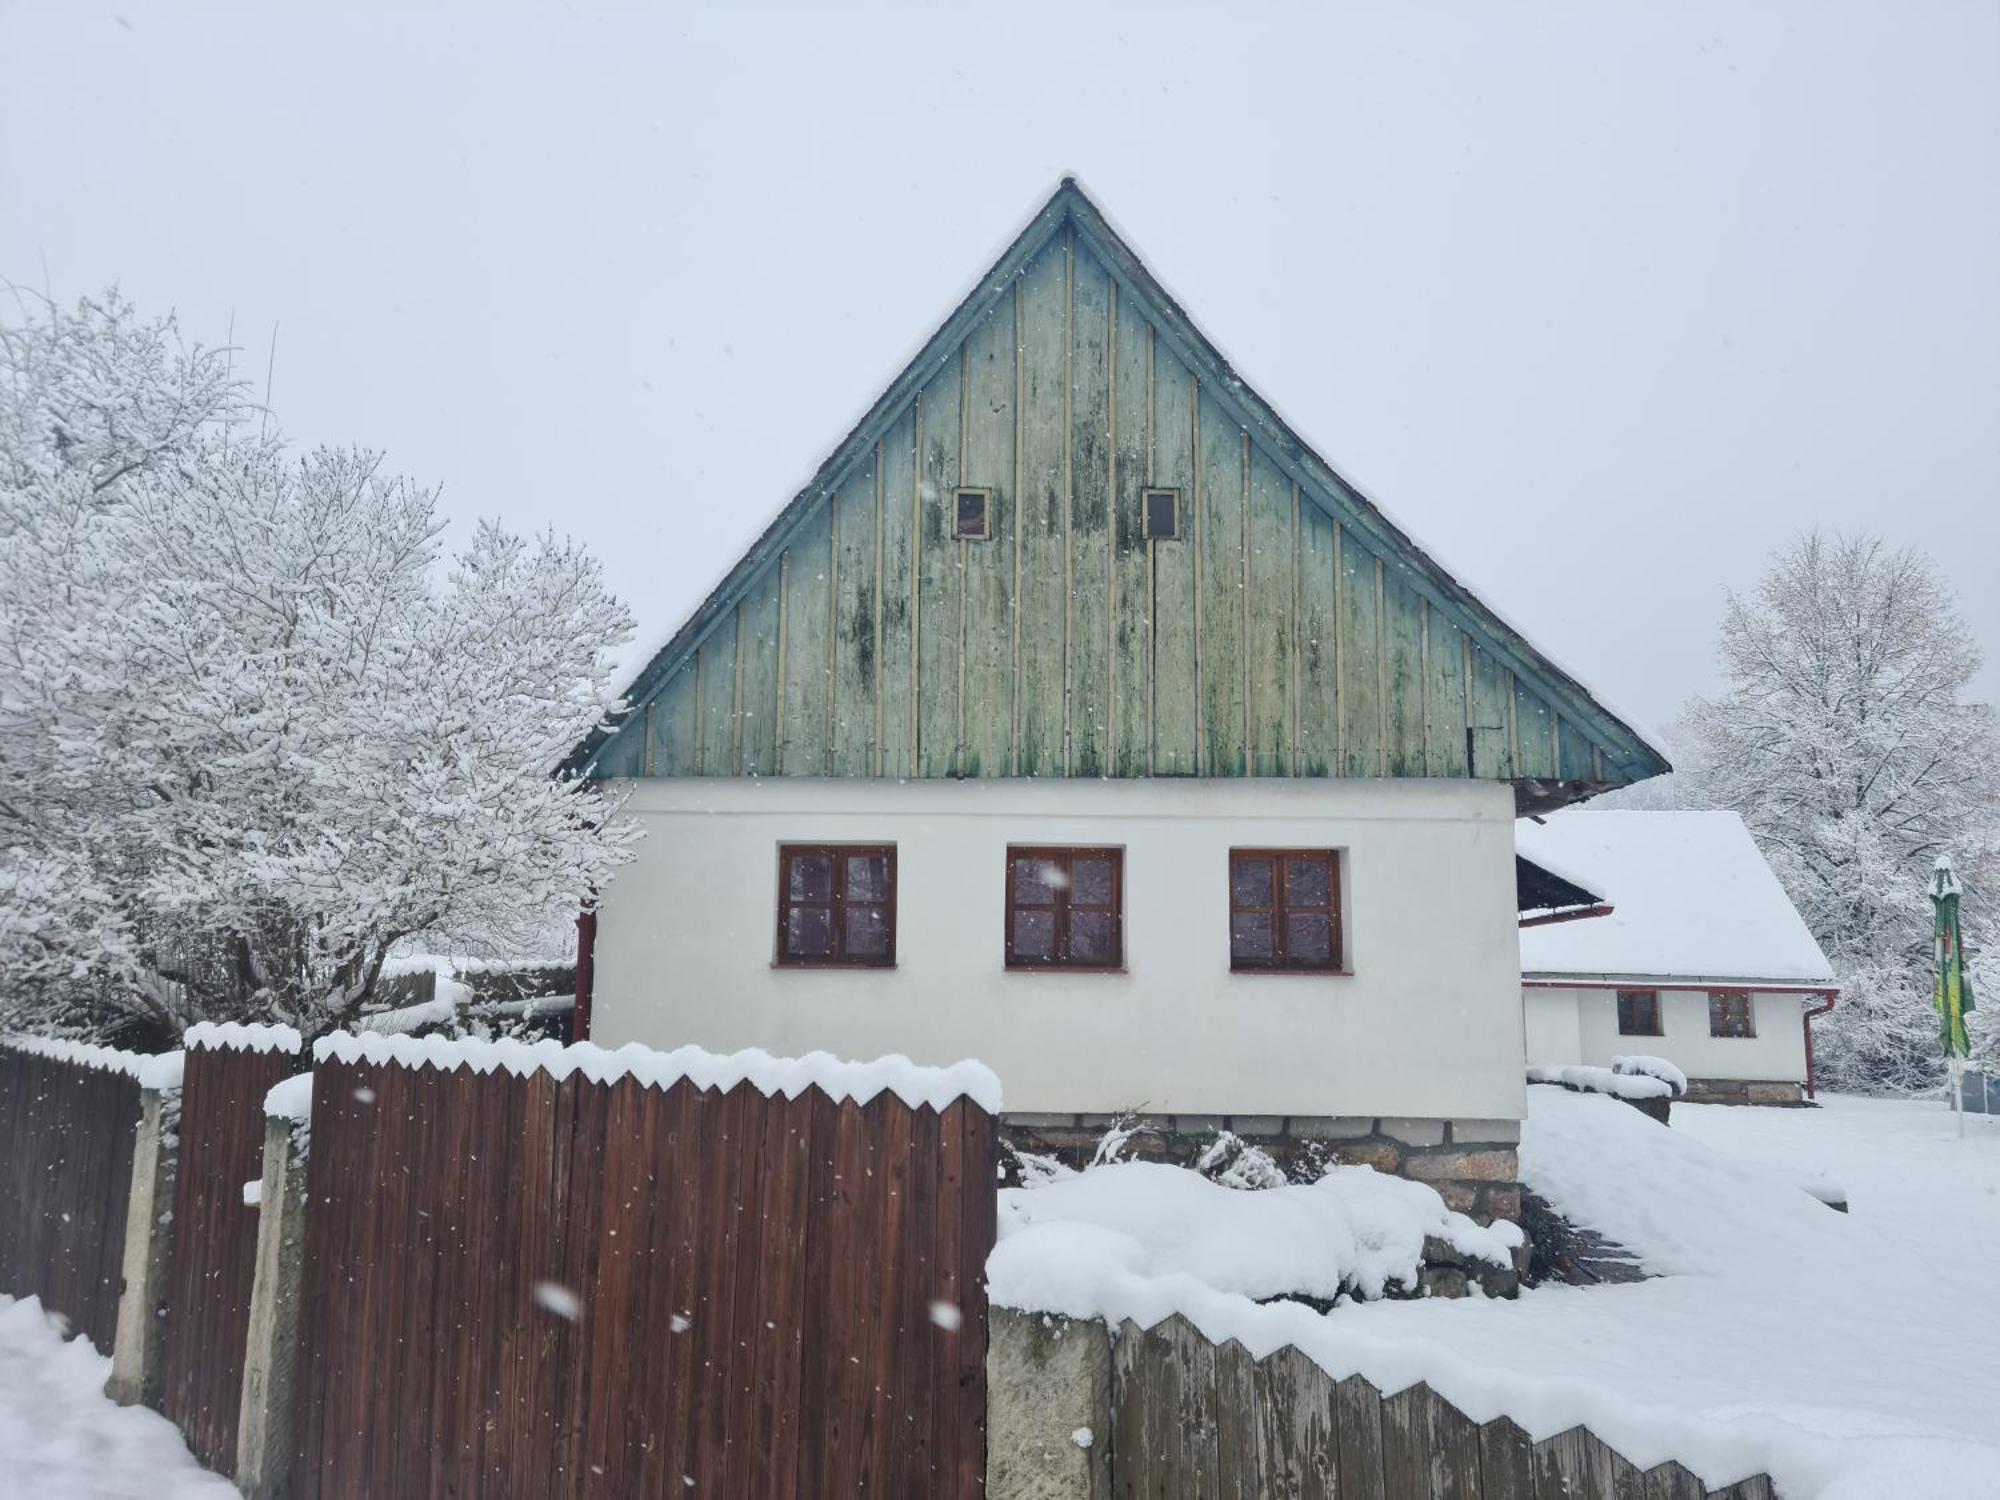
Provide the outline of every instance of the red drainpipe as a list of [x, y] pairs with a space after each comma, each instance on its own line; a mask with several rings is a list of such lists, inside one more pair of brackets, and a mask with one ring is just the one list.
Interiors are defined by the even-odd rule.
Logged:
[[1816, 1098], [1812, 1023], [1815, 1018], [1826, 1014], [1835, 1007], [1839, 991], [1834, 989], [1817, 992], [1824, 996], [1824, 1004], [1804, 1011], [1803, 1018], [1806, 1065], [1806, 1092], [1809, 1099]]
[[596, 909], [585, 907], [576, 918], [577, 940], [575, 975], [576, 993], [572, 1024], [572, 1042], [586, 1041], [590, 1038], [594, 984], [594, 948], [597, 924]]

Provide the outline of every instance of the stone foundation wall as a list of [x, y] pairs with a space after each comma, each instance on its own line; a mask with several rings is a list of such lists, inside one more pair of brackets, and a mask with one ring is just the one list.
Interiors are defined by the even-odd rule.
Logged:
[[1755, 1081], [1691, 1078], [1683, 1101], [1689, 1103], [1799, 1107], [1805, 1103], [1803, 1086], [1795, 1081]]
[[1497, 1219], [1521, 1221], [1521, 1194], [1518, 1163], [1519, 1122], [1514, 1120], [1366, 1117], [1171, 1115], [1122, 1120], [1108, 1115], [1010, 1114], [1003, 1116], [1003, 1136], [1019, 1149], [1053, 1156], [1071, 1166], [1086, 1165], [1106, 1132], [1120, 1123], [1138, 1128], [1123, 1155], [1192, 1167], [1221, 1131], [1228, 1131], [1267, 1152], [1290, 1178], [1308, 1180], [1314, 1163], [1336, 1162], [1367, 1166], [1429, 1184], [1454, 1208], [1485, 1224]]

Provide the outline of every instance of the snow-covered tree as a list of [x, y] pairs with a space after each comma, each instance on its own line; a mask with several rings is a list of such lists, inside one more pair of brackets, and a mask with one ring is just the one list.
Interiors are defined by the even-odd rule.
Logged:
[[1964, 885], [1968, 947], [1992, 941], [2000, 913], [2000, 745], [1990, 707], [1964, 701], [1980, 662], [1943, 575], [1924, 555], [1871, 537], [1803, 535], [1782, 552], [1751, 596], [1729, 598], [1720, 651], [1730, 691], [1691, 704], [1683, 725], [1692, 750], [1685, 777], [1691, 803], [1739, 811], [1834, 966], [1843, 991], [1839, 1005], [1817, 1028], [1822, 1076], [1835, 1088], [1900, 1089], [1932, 1085], [1942, 1070], [1937, 1021], [1931, 1006], [1929, 874], [1938, 854], [1951, 853]]
[[102, 1031], [140, 1024], [160, 1036], [198, 1018], [281, 1018], [315, 1035], [349, 1020], [370, 998], [384, 957], [401, 940], [500, 942], [577, 906], [622, 859], [625, 840], [595, 789], [551, 774], [563, 754], [613, 707], [610, 652], [629, 635], [629, 618], [585, 553], [550, 537], [528, 542], [485, 524], [443, 577], [433, 494], [382, 472], [377, 455], [331, 448], [296, 455], [278, 436], [260, 434], [217, 352], [179, 349], [171, 321], [146, 322], [113, 295], [68, 311], [32, 306], [0, 333], [0, 965], [8, 1004]]

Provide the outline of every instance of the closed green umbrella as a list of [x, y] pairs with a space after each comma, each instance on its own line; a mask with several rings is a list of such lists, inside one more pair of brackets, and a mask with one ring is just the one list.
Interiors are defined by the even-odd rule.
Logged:
[[1959, 1133], [1963, 1135], [1963, 1068], [1970, 1051], [1965, 1018], [1974, 1007], [1972, 988], [1964, 964], [1959, 909], [1961, 891], [1947, 854], [1938, 858], [1929, 891], [1934, 910], [1935, 1006], [1940, 1016], [1942, 1046], [1946, 1056], [1954, 1109], [1957, 1114]]

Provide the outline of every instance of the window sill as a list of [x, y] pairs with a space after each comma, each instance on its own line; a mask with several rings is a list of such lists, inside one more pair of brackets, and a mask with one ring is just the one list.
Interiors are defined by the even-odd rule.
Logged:
[[1263, 968], [1257, 967], [1232, 967], [1229, 971], [1231, 977], [1265, 977], [1307, 979], [1341, 979], [1355, 977], [1355, 971], [1347, 969]]
[[1003, 965], [1003, 972], [1011, 974], [1040, 974], [1071, 975], [1078, 974], [1117, 975], [1129, 973], [1125, 965], [1027, 964], [1010, 964]]
[[1664, 1038], [1664, 1032], [1627, 1032], [1621, 1031], [1618, 1035], [1622, 1038], [1645, 1040], [1659, 1040]]
[[894, 961], [882, 963], [825, 962], [774, 961], [769, 966], [773, 971], [780, 972], [794, 971], [879, 973], [895, 970], [898, 966]]

